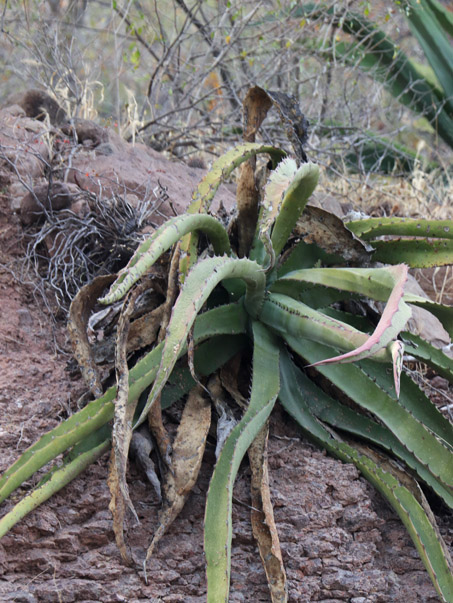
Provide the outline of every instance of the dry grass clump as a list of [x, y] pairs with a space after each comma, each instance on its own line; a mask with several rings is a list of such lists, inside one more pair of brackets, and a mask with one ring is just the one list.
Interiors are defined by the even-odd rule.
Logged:
[[370, 174], [351, 174], [345, 173], [332, 178], [326, 170], [322, 171], [319, 187], [320, 192], [337, 197], [340, 201], [351, 205], [353, 209], [374, 217], [387, 216], [438, 219], [453, 219], [453, 179], [444, 173], [440, 174], [436, 172], [428, 173], [416, 168], [408, 177], [394, 177], [386, 175]]
[[[116, 272], [125, 265], [145, 236], [144, 231], [150, 222], [155, 206], [153, 199], [145, 198], [139, 200], [134, 204], [130, 203], [127, 198], [120, 195], [105, 198], [86, 192], [84, 196], [86, 211], [80, 213], [67, 209], [57, 212], [46, 212], [44, 224], [31, 228], [27, 233], [28, 242], [24, 262], [33, 273], [43, 293], [49, 290], [55, 295], [59, 308], [65, 310], [79, 289], [97, 276]], [[165, 191], [151, 191], [154, 197]]]

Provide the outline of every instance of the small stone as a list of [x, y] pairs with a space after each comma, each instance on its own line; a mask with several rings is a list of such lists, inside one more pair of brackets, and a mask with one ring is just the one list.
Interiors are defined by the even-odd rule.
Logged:
[[440, 376], [434, 376], [430, 381], [430, 385], [434, 388], [440, 390], [448, 390], [449, 386], [449, 384], [448, 380]]

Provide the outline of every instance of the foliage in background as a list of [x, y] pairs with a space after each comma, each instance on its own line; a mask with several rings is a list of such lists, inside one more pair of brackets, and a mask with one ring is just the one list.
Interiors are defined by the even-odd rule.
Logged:
[[[0, 501], [6, 498], [35, 472], [67, 450], [65, 457], [0, 520], [0, 536], [111, 447], [109, 484], [116, 539], [124, 560], [133, 564], [122, 532], [127, 509], [135, 514], [126, 483], [127, 454], [134, 430], [148, 419], [164, 469], [162, 483], [163, 505], [159, 515], [159, 526], [148, 549], [143, 568], [166, 529], [181, 510], [197, 478], [211, 422], [211, 400], [217, 412], [218, 457], [208, 492], [205, 523], [208, 601], [228, 600], [231, 550], [233, 484], [242, 459], [248, 450], [252, 471], [252, 523], [273, 601], [287, 601], [286, 577], [275, 528], [267, 481], [266, 448], [268, 419], [277, 398], [310, 438], [344, 461], [353, 462], [396, 510], [411, 536], [443, 602], [453, 601], [452, 563], [418, 479], [453, 509], [453, 427], [402, 371], [405, 342], [414, 358], [419, 358], [453, 381], [453, 361], [440, 351], [404, 330], [413, 305], [427, 308], [453, 335], [453, 309], [406, 292], [407, 266], [400, 259], [417, 266], [417, 257], [433, 263], [438, 256], [436, 247], [411, 256], [401, 238], [388, 253], [389, 267], [348, 267], [344, 257], [356, 264], [369, 264], [372, 250], [361, 245], [344, 226], [337, 226], [337, 238], [344, 242], [342, 254], [333, 255], [301, 240], [304, 227], [299, 220], [317, 183], [319, 168], [311, 162], [298, 165], [277, 148], [249, 141], [220, 157], [196, 189], [188, 213], [169, 220], [143, 243], [100, 301], [107, 305], [126, 297], [118, 323], [116, 345], [117, 386], [103, 392], [85, 332], [91, 307], [115, 276], [98, 279], [80, 291], [72, 305], [70, 326], [84, 377], [97, 399], [38, 440], [6, 471], [0, 481]], [[251, 199], [248, 193], [255, 186], [254, 157], [268, 152], [274, 166], [262, 195], [251, 245], [244, 245], [245, 231], [238, 230], [237, 248], [222, 224], [208, 212], [220, 182], [241, 164], [237, 201], [240, 216]], [[453, 222], [383, 221], [364, 220], [348, 226], [367, 239], [394, 234], [420, 241], [441, 240], [448, 245], [453, 235]], [[165, 301], [131, 323], [135, 302], [155, 287], [159, 259], [178, 241], [170, 263]], [[177, 434], [172, 443], [162, 421], [162, 409], [187, 397]], [[247, 116], [258, 112], [262, 121], [270, 105], [263, 89], [253, 89]], [[376, 324], [362, 314], [370, 299], [386, 304]], [[145, 345], [154, 347], [129, 370], [127, 355]], [[199, 259], [199, 233], [206, 234], [211, 244]], [[443, 262], [453, 262], [453, 249], [447, 248]], [[323, 221], [312, 220], [309, 236]], [[238, 367], [248, 365], [247, 376]]]
[[[357, 67], [382, 83], [393, 97], [426, 121], [432, 129], [449, 147], [453, 148], [453, 53], [451, 38], [453, 30], [453, 14], [435, 0], [408, 0], [400, 4], [403, 9], [411, 30], [423, 50], [424, 56], [423, 64], [410, 59], [400, 46], [363, 15], [347, 10], [343, 11], [334, 6], [327, 8], [314, 3], [302, 4], [292, 14], [305, 19], [317, 19], [321, 16], [329, 16], [333, 25], [348, 35], [348, 39], [335, 39], [335, 43], [324, 52], [329, 61], [339, 61]], [[353, 167], [359, 167], [367, 172], [381, 170], [389, 173], [399, 168], [409, 172], [413, 170], [417, 157], [415, 152], [370, 133], [368, 142], [364, 141], [358, 153], [346, 155], [346, 161]], [[357, 163], [360, 158], [361, 166]]]
[[[3, 12], [0, 52], [8, 68], [3, 77], [8, 84], [0, 94], [4, 96], [20, 78], [22, 87], [39, 84], [53, 91], [74, 115], [91, 116], [96, 108], [108, 123], [133, 140], [139, 136], [159, 150], [166, 150], [182, 157], [218, 155], [242, 131], [239, 108], [246, 89], [255, 82], [269, 90], [284, 90], [294, 95], [308, 110], [312, 127], [311, 145], [319, 161], [339, 171], [338, 155], [353, 169], [402, 173], [420, 165], [428, 169], [448, 163], [438, 137], [452, 146], [451, 54], [451, 12], [436, 0], [379, 3], [321, 1], [316, 3], [194, 2], [179, 0], [143, 4], [117, 1], [108, 6], [98, 0], [44, 3], [35, 1], [26, 4], [8, 3]], [[286, 145], [274, 117], [263, 128], [264, 141]]]

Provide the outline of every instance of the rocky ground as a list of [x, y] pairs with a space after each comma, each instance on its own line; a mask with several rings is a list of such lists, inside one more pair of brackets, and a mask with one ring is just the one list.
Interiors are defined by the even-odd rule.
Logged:
[[[397, 517], [353, 467], [330, 458], [305, 441], [285, 413], [277, 412], [272, 420], [269, 447], [270, 488], [289, 584], [289, 600], [294, 602], [355, 603], [435, 603], [439, 599], [411, 541]], [[149, 565], [147, 585], [140, 571], [124, 566], [115, 544], [108, 504], [110, 497], [106, 482], [107, 458], [103, 458], [62, 491], [21, 522], [0, 541], [0, 600], [22, 602], [134, 602], [149, 601], [196, 602], [205, 600], [205, 581], [202, 537], [204, 501], [214, 457], [214, 441], [209, 441], [198, 483], [184, 509], [158, 547]], [[0, 467], [1, 472], [44, 432], [76, 410], [77, 400], [84, 387], [79, 379], [72, 377], [67, 370], [70, 353], [64, 321], [54, 319], [34, 291], [33, 284], [17, 278], [19, 264], [24, 253], [23, 230], [15, 209], [21, 208], [17, 172], [4, 162], [2, 172], [4, 188], [0, 200]], [[245, 462], [240, 470], [234, 493], [234, 522], [231, 601], [270, 601], [265, 576], [252, 536], [249, 515], [249, 470]], [[129, 482], [131, 493], [141, 524], [130, 524], [127, 537], [135, 556], [142, 557], [157, 523], [158, 502], [143, 476], [132, 463]], [[150, 183], [155, 185], [157, 178], [170, 189], [174, 180], [186, 194], [202, 171], [174, 164], [149, 152], [147, 156]], [[452, 519], [437, 508], [440, 528], [449, 545], [453, 539]], [[143, 169], [141, 149], [129, 149], [132, 164], [122, 166], [128, 171]], [[175, 204], [184, 198], [181, 192], [169, 190]], [[11, 508], [14, 498], [2, 505], [2, 513]], [[97, 153], [90, 148], [90, 170]], [[17, 115], [14, 128], [26, 126]], [[29, 120], [38, 132], [41, 122]]]

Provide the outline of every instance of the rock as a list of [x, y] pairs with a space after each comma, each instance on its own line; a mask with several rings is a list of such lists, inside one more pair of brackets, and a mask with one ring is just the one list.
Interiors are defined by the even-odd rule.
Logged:
[[70, 207], [74, 200], [74, 196], [77, 191], [76, 187], [71, 187], [64, 183], [58, 181], [51, 184], [45, 182], [34, 187], [33, 191], [27, 193], [23, 198], [20, 204], [20, 214], [22, 223], [27, 226], [33, 223], [39, 222], [44, 213], [49, 210], [56, 211]]
[[48, 117], [51, 125], [59, 125], [66, 122], [68, 118], [64, 110], [53, 97], [50, 96], [46, 91], [38, 89], [32, 89], [10, 96], [7, 100], [8, 104], [18, 105], [28, 117], [37, 119], [41, 121]]
[[83, 198], [72, 202], [70, 208], [71, 211], [81, 218], [82, 218], [87, 215], [90, 211], [90, 206], [87, 200], [88, 199]]
[[0, 110], [0, 170], [4, 174], [9, 172], [13, 180], [22, 179], [31, 186], [34, 178], [41, 177], [45, 166], [49, 160], [49, 151], [46, 138], [48, 131], [47, 125], [34, 119], [24, 116], [24, 112], [18, 105]]
[[[180, 161], [172, 161], [141, 143], [134, 144], [125, 142], [116, 133], [89, 120], [73, 119], [70, 124], [57, 103], [40, 91], [31, 91], [16, 97], [16, 104], [0, 110], [0, 182], [11, 185], [13, 209], [20, 209], [22, 222], [27, 226], [43, 213], [43, 208], [63, 209], [70, 206], [73, 199], [66, 195], [68, 186], [70, 193], [88, 191], [106, 199], [116, 194], [148, 200], [155, 210], [151, 221], [155, 227], [160, 225], [168, 218], [184, 212], [191, 201], [191, 195], [206, 172], [198, 161], [189, 166]], [[60, 190], [51, 191], [49, 200], [47, 194], [48, 185], [42, 178], [44, 168], [50, 162], [48, 130], [46, 124], [27, 116], [32, 115], [40, 116], [35, 107], [45, 106], [50, 110], [52, 123], [60, 125], [63, 144], [55, 147], [61, 154], [61, 167], [67, 166], [63, 173], [64, 183], [55, 182], [52, 186], [62, 186]], [[221, 185], [211, 209], [215, 212], [222, 206], [229, 212], [235, 207], [234, 187]], [[78, 188], [71, 191], [71, 184]], [[70, 143], [75, 138], [76, 146]]]
[[448, 391], [449, 387], [449, 383], [448, 380], [440, 376], [436, 376], [431, 379], [430, 380], [430, 385], [434, 388], [440, 390]]
[[[70, 136], [74, 136], [75, 135], [78, 143], [92, 149], [93, 148], [104, 144], [103, 149], [105, 151], [105, 145], [108, 145], [109, 135], [108, 130], [95, 123], [94, 121], [77, 118], [73, 118], [71, 122], [62, 126], [62, 132]], [[103, 153], [107, 155], [112, 153], [106, 152]]]
[[[81, 147], [73, 158], [72, 165], [68, 173], [68, 181], [75, 183], [83, 189], [104, 197], [108, 197], [114, 194], [126, 196], [133, 195], [141, 199], [146, 198], [156, 206], [151, 221], [157, 226], [162, 224], [167, 218], [183, 213], [191, 202], [191, 194], [207, 171], [199, 168], [190, 167], [179, 161], [171, 161], [161, 154], [140, 143], [132, 144], [124, 142], [113, 132], [108, 129], [108, 142], [103, 142], [100, 146], [102, 153], [98, 152], [98, 147], [91, 151]], [[221, 184], [212, 207], [212, 211], [217, 211], [221, 203], [230, 212], [235, 206], [235, 194], [231, 188]], [[157, 191], [157, 198], [152, 192]]]

